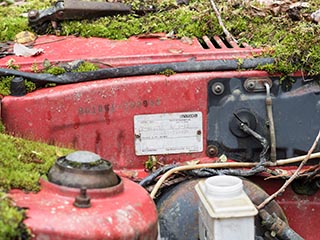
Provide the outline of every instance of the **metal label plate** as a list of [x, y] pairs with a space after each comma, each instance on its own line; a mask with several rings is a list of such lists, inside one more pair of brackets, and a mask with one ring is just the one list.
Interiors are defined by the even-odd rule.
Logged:
[[169, 154], [201, 152], [203, 149], [203, 141], [202, 112], [183, 112], [181, 113], [149, 114], [145, 115], [138, 115], [134, 116], [135, 147], [136, 155], [146, 155]]

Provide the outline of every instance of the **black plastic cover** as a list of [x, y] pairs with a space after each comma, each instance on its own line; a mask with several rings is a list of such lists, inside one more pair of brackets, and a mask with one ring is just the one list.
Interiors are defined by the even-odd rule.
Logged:
[[[242, 161], [259, 161], [259, 154], [261, 150], [261, 146], [254, 138], [243, 133], [238, 126], [239, 122], [234, 115], [235, 114], [243, 121], [247, 123], [252, 129], [270, 141], [269, 126], [266, 108], [266, 92], [257, 92], [247, 91], [244, 87], [245, 78], [233, 78], [229, 79], [215, 79], [209, 82], [208, 91], [208, 129], [207, 144], [218, 147], [218, 155], [224, 154], [235, 160]], [[272, 82], [271, 92], [274, 122], [275, 126], [277, 153], [277, 159], [291, 157], [303, 154], [307, 152], [313, 143], [320, 128], [320, 86], [316, 81], [304, 82], [302, 78], [292, 78], [285, 81], [280, 84], [279, 78], [271, 78]], [[222, 83], [224, 87], [224, 92], [219, 95], [215, 94], [212, 90], [212, 85], [218, 82]]]

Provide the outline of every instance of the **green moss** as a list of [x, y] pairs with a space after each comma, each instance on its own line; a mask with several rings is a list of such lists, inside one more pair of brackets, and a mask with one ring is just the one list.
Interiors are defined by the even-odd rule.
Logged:
[[[0, 77], [0, 95], [5, 96], [11, 95], [10, 94], [10, 88], [11, 82], [13, 78], [14, 77]], [[27, 92], [31, 92], [35, 90], [36, 88], [36, 84], [30, 81], [25, 80], [25, 84], [26, 90]]]
[[0, 239], [29, 239], [30, 235], [23, 222], [25, 215], [24, 211], [13, 206], [10, 200], [5, 193], [7, 191], [13, 188], [17, 188], [29, 191], [38, 191], [40, 187], [39, 184], [39, 177], [45, 175], [58, 156], [69, 154], [72, 150], [59, 148], [41, 143], [29, 141], [20, 138], [16, 138], [2, 133], [4, 130], [4, 126], [0, 124], [0, 176]]
[[10, 95], [10, 86], [11, 80], [14, 78], [12, 77], [0, 77], [0, 95], [5, 96]]
[[72, 150], [58, 148], [54, 146], [50, 146], [46, 144], [24, 140], [25, 139], [17, 138], [4, 134], [0, 134], [0, 190], [6, 191], [12, 188], [17, 188], [29, 191], [35, 191], [39, 190], [39, 185], [38, 183], [40, 176], [45, 175], [56, 159], [60, 155], [65, 155]]
[[5, 131], [5, 127], [1, 121], [0, 122], [0, 134], [4, 133]]
[[43, 72], [47, 73], [52, 74], [54, 75], [57, 75], [65, 73], [67, 71], [63, 68], [58, 66], [52, 66], [50, 67]]
[[25, 214], [24, 210], [19, 209], [16, 207], [14, 207], [9, 198], [6, 194], [0, 191], [0, 239], [17, 239], [15, 240], [29, 239], [30, 237], [30, 233], [26, 228], [26, 227], [23, 223], [23, 219], [25, 218]]
[[176, 72], [171, 69], [167, 69], [159, 73], [160, 74], [164, 75], [168, 77], [175, 74]]
[[94, 71], [99, 69], [99, 68], [96, 64], [89, 62], [86, 61], [81, 64], [80, 65], [76, 70], [73, 71], [75, 72], [79, 72]]

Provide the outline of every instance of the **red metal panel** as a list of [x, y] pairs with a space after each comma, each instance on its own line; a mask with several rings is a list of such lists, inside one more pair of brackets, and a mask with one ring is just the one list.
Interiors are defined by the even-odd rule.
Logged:
[[[8, 131], [16, 135], [72, 147], [81, 150], [92, 151], [111, 161], [116, 169], [131, 168], [142, 168], [147, 157], [136, 157], [134, 150], [134, 140], [133, 117], [138, 114], [163, 113], [201, 111], [203, 116], [207, 115], [207, 85], [209, 80], [219, 77], [225, 78], [266, 75], [266, 73], [255, 71], [235, 72], [223, 72], [187, 74], [177, 74], [167, 77], [162, 75], [113, 79], [68, 85], [39, 90], [22, 97], [5, 97], [2, 102], [2, 118]], [[204, 151], [200, 153], [171, 155], [162, 156], [163, 162], [184, 161], [198, 157], [205, 156], [207, 123], [204, 116], [203, 128]]]
[[178, 39], [152, 38], [142, 38], [132, 37], [127, 40], [120, 41], [97, 38], [83, 38], [71, 36], [67, 37], [47, 36], [42, 36], [37, 39], [35, 47], [43, 49], [45, 53], [38, 56], [25, 58], [23, 57], [10, 56], [0, 59], [0, 66], [5, 67], [9, 59], [13, 59], [20, 66], [20, 70], [31, 71], [32, 64], [37, 64], [41, 65], [46, 58], [53, 63], [69, 62], [78, 59], [84, 59], [95, 62], [106, 64], [110, 66], [122, 66], [155, 63], [185, 61], [190, 59], [197, 60], [228, 59], [234, 59], [247, 57], [253, 54], [261, 54], [262, 50], [248, 47], [240, 47], [236, 45], [233, 47], [227, 47], [220, 38], [215, 38], [220, 48], [215, 48], [206, 36], [207, 48], [204, 48], [197, 39], [193, 39], [191, 44]]
[[124, 185], [122, 191], [113, 192], [109, 189], [95, 189], [87, 190], [87, 195], [91, 197], [91, 207], [82, 209], [73, 206], [74, 199], [79, 193], [79, 189], [68, 188], [59, 186], [42, 180], [42, 189], [38, 194], [32, 193], [27, 194], [20, 190], [15, 190], [11, 191], [10, 195], [20, 207], [27, 207], [27, 218], [24, 222], [31, 230], [36, 239], [68, 240], [79, 239], [95, 240], [102, 239], [112, 239], [116, 240], [123, 239], [145, 239], [152, 240], [157, 239], [157, 214], [156, 207], [146, 191], [135, 183], [126, 179], [122, 179]]
[[[138, 114], [165, 113], [191, 111], [201, 111], [206, 117], [207, 105], [207, 81], [219, 77], [252, 76], [266, 75], [266, 73], [255, 71], [235, 72], [224, 72], [188, 74], [177, 74], [167, 77], [162, 75], [114, 79], [76, 84], [40, 90], [19, 98], [11, 97], [5, 97], [2, 102], [3, 109], [1, 115], [8, 131], [15, 135], [76, 148], [95, 152], [113, 162], [116, 169], [133, 168], [141, 169], [147, 157], [136, 157], [134, 151], [133, 117]], [[204, 37], [208, 49], [204, 48], [197, 39], [193, 39], [192, 45], [177, 39], [141, 38], [133, 37], [125, 41], [116, 41], [98, 38], [89, 38], [42, 36], [37, 40], [36, 47], [44, 48], [44, 54], [36, 57], [8, 57], [0, 59], [0, 66], [4, 67], [10, 58], [14, 59], [16, 64], [20, 66], [22, 70], [30, 71], [33, 63], [41, 64], [46, 58], [52, 63], [64, 62], [79, 59], [91, 60], [114, 66], [120, 66], [153, 63], [185, 61], [189, 59], [198, 60], [221, 59], [228, 59], [249, 57], [262, 51], [248, 47], [228, 46], [218, 37], [211, 41], [208, 37]], [[186, 160], [205, 155], [204, 152], [193, 154], [183, 154], [163, 157], [163, 162]], [[203, 135], [206, 136], [206, 119], [204, 116]], [[216, 48], [212, 43], [216, 44]]]
[[[318, 232], [320, 228], [319, 216], [318, 214], [320, 210], [320, 193], [319, 191], [315, 194], [311, 196], [296, 194], [290, 186], [286, 190], [275, 199], [280, 205], [283, 209], [288, 220], [289, 226], [306, 240], [318, 240], [319, 238]], [[251, 179], [251, 180], [262, 187], [265, 191], [271, 195], [275, 192], [284, 184], [284, 180], [276, 179], [269, 179], [266, 181], [259, 177], [255, 177]]]

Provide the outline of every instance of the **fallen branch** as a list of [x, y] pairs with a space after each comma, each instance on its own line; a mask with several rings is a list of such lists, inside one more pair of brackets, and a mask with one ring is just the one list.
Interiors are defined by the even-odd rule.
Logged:
[[308, 153], [297, 169], [294, 173], [283, 185], [280, 189], [273, 194], [271, 195], [262, 202], [257, 208], [259, 210], [263, 208], [271, 201], [275, 198], [281, 193], [285, 191], [285, 190], [290, 184], [299, 174], [302, 168], [310, 158], [312, 152], [313, 152], [317, 145], [319, 141], [320, 135], [320, 130], [312, 146], [309, 150]]
[[221, 15], [218, 9], [217, 8], [215, 3], [214, 0], [210, 0], [210, 2], [215, 13], [218, 20], [219, 24], [222, 28], [224, 33], [226, 36], [227, 40], [230, 40], [234, 42], [238, 43], [238, 42], [233, 36], [226, 28], [224, 25], [224, 24], [222, 20]]

